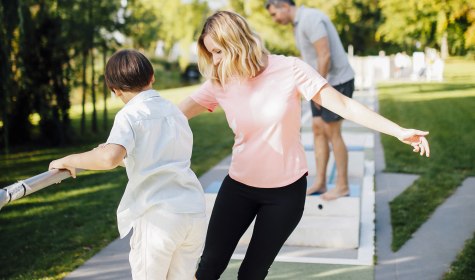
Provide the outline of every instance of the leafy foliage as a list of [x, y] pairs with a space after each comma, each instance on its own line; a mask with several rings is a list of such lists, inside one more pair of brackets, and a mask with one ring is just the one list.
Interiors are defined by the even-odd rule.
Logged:
[[378, 40], [395, 43], [403, 47], [407, 51], [412, 51], [419, 48], [428, 47], [440, 48], [443, 37], [447, 36], [450, 54], [457, 55], [465, 54], [468, 50], [474, 50], [475, 46], [475, 3], [470, 0], [435, 1], [427, 0], [410, 0], [402, 2], [397, 0], [381, 0], [379, 5], [385, 22], [378, 28], [377, 36]]
[[[177, 45], [181, 54], [178, 59], [182, 72], [192, 60], [191, 50], [206, 18], [212, 12], [206, 1], [198, 0], [175, 1], [159, 0], [73, 0], [26, 0], [18, 1], [0, 0], [0, 56], [2, 63], [0, 67], [0, 143], [6, 153], [9, 147], [33, 142], [47, 144], [65, 144], [76, 136], [71, 128], [69, 113], [70, 103], [81, 102], [84, 107], [90, 97], [95, 111], [91, 116], [92, 132], [97, 133], [97, 117], [95, 105], [98, 89], [102, 88], [103, 97], [107, 98], [108, 92], [103, 83], [103, 67], [107, 57], [118, 47], [131, 47], [152, 54], [159, 40], [163, 41], [165, 48], [165, 60]], [[440, 48], [443, 41], [447, 41], [449, 54], [462, 54], [475, 53], [475, 9], [473, 0], [451, 0], [447, 1], [411, 0], [404, 2], [393, 0], [301, 0], [296, 3], [318, 8], [330, 16], [338, 31], [344, 46], [353, 45], [355, 55], [375, 55], [382, 49], [389, 53], [404, 50], [410, 52], [428, 47]], [[263, 39], [270, 52], [291, 55], [298, 55], [293, 38], [291, 26], [281, 26], [273, 23], [261, 0], [237, 0], [228, 2], [226, 9], [234, 10], [246, 17], [252, 26]], [[83, 135], [87, 128], [85, 110], [83, 109], [80, 131]], [[100, 53], [103, 59], [97, 59]]]

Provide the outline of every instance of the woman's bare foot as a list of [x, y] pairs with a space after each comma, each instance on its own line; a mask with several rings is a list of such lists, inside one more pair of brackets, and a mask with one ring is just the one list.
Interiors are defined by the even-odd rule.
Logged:
[[308, 188], [306, 193], [307, 195], [318, 194], [322, 194], [326, 192], [327, 192], [327, 190], [325, 186], [322, 186], [315, 184]]
[[349, 196], [349, 192], [348, 188], [340, 188], [334, 187], [336, 188], [333, 188], [321, 195], [321, 198], [324, 200], [328, 201], [337, 199], [341, 197]]

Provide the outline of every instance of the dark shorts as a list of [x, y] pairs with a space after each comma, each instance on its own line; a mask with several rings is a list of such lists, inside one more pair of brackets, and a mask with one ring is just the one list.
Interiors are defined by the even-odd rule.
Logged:
[[[310, 101], [311, 105], [312, 115], [314, 117], [322, 117], [325, 122], [331, 122], [338, 121], [342, 119], [342, 117], [335, 113], [321, 106], [317, 107], [313, 101]], [[351, 98], [353, 96], [354, 88], [354, 79], [353, 79], [349, 81], [332, 87], [344, 95]]]

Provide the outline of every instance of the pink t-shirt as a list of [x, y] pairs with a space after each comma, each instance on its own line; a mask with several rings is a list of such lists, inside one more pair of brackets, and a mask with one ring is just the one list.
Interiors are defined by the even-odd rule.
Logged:
[[256, 77], [241, 81], [233, 81], [226, 84], [224, 88], [207, 81], [195, 92], [190, 97], [195, 101], [212, 112], [218, 105], [224, 110], [229, 125], [235, 135], [235, 142], [233, 148], [229, 176], [235, 180], [250, 186], [262, 188], [273, 188], [285, 186], [294, 182], [308, 171], [305, 154], [300, 138], [301, 114], [301, 94], [309, 101], [328, 82], [312, 68], [298, 58], [275, 55], [269, 55], [269, 63], [265, 70]]

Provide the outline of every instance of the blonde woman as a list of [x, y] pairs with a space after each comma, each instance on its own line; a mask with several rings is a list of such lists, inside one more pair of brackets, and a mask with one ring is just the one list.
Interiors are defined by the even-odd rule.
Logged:
[[198, 90], [180, 104], [180, 108], [189, 119], [205, 111], [213, 111], [218, 105], [224, 110], [230, 127], [235, 135], [230, 169], [219, 190], [210, 220], [204, 250], [196, 274], [197, 280], [218, 279], [225, 269], [240, 238], [255, 218], [256, 222], [250, 243], [238, 273], [238, 279], [264, 279], [279, 250], [300, 221], [305, 204], [307, 168], [305, 154], [300, 139], [301, 96], [333, 111], [347, 119], [383, 133], [389, 134], [412, 146], [414, 152], [429, 156], [429, 146], [425, 136], [428, 132], [403, 128], [335, 90], [312, 68], [297, 58], [269, 54], [261, 40], [250, 28], [245, 19], [236, 13], [221, 11], [214, 14], [207, 19], [198, 42], [199, 68], [207, 80]]

